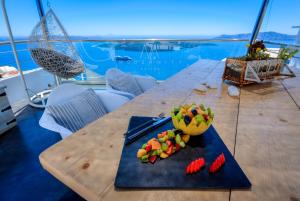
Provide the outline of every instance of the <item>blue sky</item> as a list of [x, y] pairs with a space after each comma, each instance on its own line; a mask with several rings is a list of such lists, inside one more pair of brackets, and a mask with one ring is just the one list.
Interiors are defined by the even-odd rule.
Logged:
[[[215, 35], [226, 34], [247, 33], [251, 32], [258, 12], [261, 4], [262, 0], [165, 0], [61, 0], [49, 0], [52, 7], [70, 35], [94, 36], [99, 35], [167, 35]], [[285, 0], [274, 0], [271, 4], [261, 31], [275, 31], [285, 33], [296, 34], [296, 30], [291, 28], [292, 25], [300, 25], [300, 0], [289, 0], [288, 6]], [[14, 33], [18, 36], [28, 36], [32, 28], [38, 21], [38, 17], [35, 5], [35, 0], [6, 0], [10, 18]], [[2, 15], [0, 17], [0, 36], [7, 35]], [[43, 0], [45, 10], [47, 10], [47, 0]]]

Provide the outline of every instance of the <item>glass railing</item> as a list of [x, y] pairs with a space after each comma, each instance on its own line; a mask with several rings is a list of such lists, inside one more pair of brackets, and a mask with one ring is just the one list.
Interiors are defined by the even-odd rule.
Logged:
[[[247, 49], [246, 45], [249, 41], [245, 40], [115, 40], [111, 41], [107, 40], [79, 40], [73, 42], [81, 57], [85, 64], [86, 72], [82, 75], [78, 76], [71, 80], [82, 84], [103, 85], [105, 84], [104, 76], [106, 71], [111, 68], [118, 68], [125, 72], [142, 75], [148, 75], [152, 76], [158, 80], [164, 80], [201, 59], [205, 59], [222, 60], [228, 57], [236, 57], [244, 55]], [[26, 42], [19, 42], [17, 48], [23, 72], [24, 71], [32, 70], [38, 68], [32, 59], [28, 50], [28, 46]], [[15, 62], [9, 43], [0, 43], [0, 66], [8, 65], [17, 67]], [[267, 44], [268, 47], [278, 49], [283, 44]]]
[[125, 72], [142, 75], [149, 75], [159, 80], [164, 80], [201, 59], [208, 59], [221, 60], [227, 57], [238, 56], [245, 54], [245, 46], [247, 42], [243, 41], [229, 41], [225, 42], [215, 41], [125, 41], [123, 42], [77, 42], [75, 44], [88, 70], [90, 70], [99, 75], [104, 75], [109, 68], [118, 68]]
[[[131, 40], [125, 41], [121, 40], [115, 41], [91, 41], [73, 41], [84, 63], [87, 71], [84, 76], [79, 76], [75, 78], [78, 81], [86, 81], [101, 82], [103, 76], [108, 68], [118, 68], [126, 72], [143, 75], [149, 75], [154, 77], [159, 80], [164, 80], [186, 67], [194, 63], [200, 59], [208, 59], [221, 60], [227, 57], [239, 56], [245, 54], [247, 41], [239, 40], [152, 40]], [[24, 71], [31, 70], [38, 67], [33, 61], [27, 48], [27, 43], [18, 43], [17, 48], [23, 72]], [[0, 47], [0, 66], [7, 65], [12, 66], [16, 66], [16, 64], [9, 44], [3, 43]]]

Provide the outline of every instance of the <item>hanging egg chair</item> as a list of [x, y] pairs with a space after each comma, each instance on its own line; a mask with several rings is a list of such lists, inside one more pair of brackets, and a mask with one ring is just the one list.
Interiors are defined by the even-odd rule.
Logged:
[[30, 35], [28, 44], [31, 55], [36, 64], [43, 68], [47, 71], [61, 78], [70, 79], [68, 78], [73, 78], [80, 74], [84, 72], [84, 64], [65, 30], [53, 11], [51, 8], [34, 28]]

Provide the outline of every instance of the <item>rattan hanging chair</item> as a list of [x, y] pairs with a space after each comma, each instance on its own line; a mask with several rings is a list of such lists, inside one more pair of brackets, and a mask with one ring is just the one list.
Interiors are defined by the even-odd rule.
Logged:
[[72, 78], [84, 72], [84, 64], [65, 30], [56, 16], [52, 9], [50, 9], [38, 24], [34, 28], [29, 38], [29, 42], [28, 44], [31, 55], [33, 59], [38, 65], [46, 70], [51, 73], [59, 77], [67, 79]]

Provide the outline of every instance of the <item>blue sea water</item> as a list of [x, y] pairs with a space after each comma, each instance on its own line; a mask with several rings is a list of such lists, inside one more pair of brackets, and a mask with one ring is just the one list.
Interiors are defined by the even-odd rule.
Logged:
[[[245, 55], [246, 50], [246, 42], [180, 42], [174, 43], [166, 42], [162, 42], [157, 46], [143, 42], [130, 43], [86, 42], [74, 43], [74, 44], [78, 51], [87, 68], [101, 75], [104, 75], [108, 68], [116, 67], [126, 72], [143, 75], [149, 75], [154, 77], [159, 80], [164, 80], [200, 59], [208, 59], [221, 60], [227, 57], [233, 57]], [[21, 64], [23, 70], [28, 70], [36, 68], [37, 66], [30, 57], [30, 54], [27, 49], [27, 44], [18, 44], [17, 47]], [[16, 66], [10, 46], [6, 45], [7, 46], [0, 46], [0, 66], [7, 65]], [[114, 56], [127, 56], [133, 59], [129, 61], [116, 61]]]

